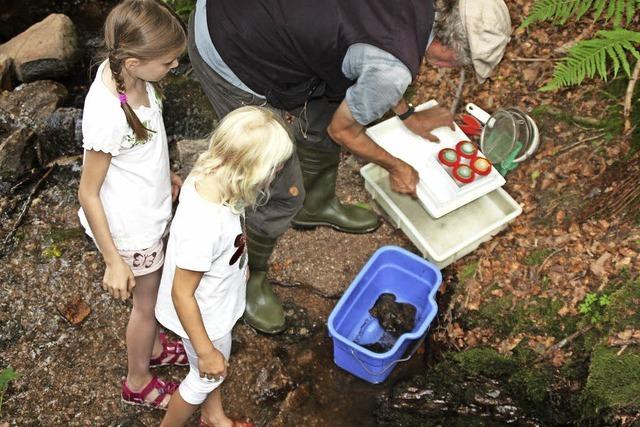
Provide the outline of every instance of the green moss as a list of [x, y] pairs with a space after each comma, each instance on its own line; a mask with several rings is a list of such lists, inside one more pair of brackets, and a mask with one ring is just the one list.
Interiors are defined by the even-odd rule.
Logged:
[[544, 298], [534, 298], [528, 306], [524, 308], [520, 315], [523, 320], [521, 322], [522, 329], [517, 330], [517, 332], [528, 332], [552, 336], [560, 339], [576, 331], [579, 322], [576, 318], [569, 316], [562, 317], [557, 314], [562, 307], [564, 303], [559, 300]]
[[505, 297], [487, 299], [480, 307], [478, 313], [469, 318], [468, 321], [472, 326], [478, 326], [489, 327], [493, 329], [498, 333], [504, 336], [508, 335], [513, 329], [515, 325], [515, 317], [511, 315], [512, 301], [511, 296], [503, 296]]
[[526, 265], [539, 265], [554, 251], [548, 247], [543, 249], [538, 249], [531, 251], [529, 255], [525, 259], [524, 261]]
[[62, 251], [56, 244], [52, 244], [44, 249], [42, 252], [42, 256], [46, 258], [58, 258], [62, 256]]
[[459, 282], [462, 283], [468, 280], [469, 279], [473, 278], [476, 273], [479, 264], [478, 261], [475, 261], [465, 265], [461, 270], [458, 276]]
[[640, 411], [640, 354], [629, 349], [621, 355], [617, 355], [617, 349], [599, 346], [594, 349], [591, 361], [587, 383], [582, 395], [587, 414], [592, 416], [611, 409], [620, 409], [631, 412]]
[[553, 381], [553, 376], [547, 369], [540, 367], [531, 368], [512, 357], [505, 357], [492, 348], [475, 348], [456, 354], [452, 358], [469, 374], [483, 376], [496, 379], [509, 379], [509, 388], [518, 399], [531, 404], [538, 404], [544, 402], [548, 397], [548, 391]]
[[510, 377], [510, 388], [512, 392], [522, 400], [529, 404], [538, 405], [545, 402], [549, 396], [549, 391], [554, 380], [550, 372], [543, 368], [537, 368], [533, 369], [525, 368], [521, 368]]
[[493, 378], [499, 378], [510, 375], [514, 371], [516, 366], [515, 362], [506, 357], [499, 354], [494, 349], [485, 347], [486, 348], [474, 348], [454, 355], [453, 357], [456, 362], [458, 362], [463, 369], [470, 374], [478, 375], [482, 375]]
[[[563, 424], [575, 417], [577, 404], [570, 396], [560, 396], [560, 387], [556, 381], [552, 369], [544, 365], [537, 365], [532, 363], [538, 356], [525, 346], [518, 346], [513, 352], [513, 356], [505, 356], [490, 348], [474, 348], [458, 353], [445, 354], [445, 360], [428, 372], [426, 377], [431, 383], [449, 391], [449, 395], [455, 396], [459, 403], [476, 404], [474, 398], [488, 391], [487, 386], [496, 387], [514, 400], [516, 406], [541, 421], [544, 425]], [[433, 371], [438, 371], [436, 379], [430, 375]], [[560, 405], [553, 402], [562, 401]], [[469, 387], [462, 390], [458, 390], [462, 387]], [[449, 402], [452, 407], [454, 402]]]
[[83, 238], [84, 232], [80, 226], [75, 228], [53, 228], [47, 236], [48, 241], [55, 243], [65, 242], [71, 240]]
[[640, 305], [640, 279], [630, 280], [627, 280], [616, 290], [609, 295], [609, 302], [603, 315], [603, 322], [613, 331], [620, 331], [629, 328], [640, 328], [640, 312], [638, 308]]
[[560, 339], [576, 331], [578, 326], [578, 319], [570, 316], [560, 317], [557, 312], [563, 307], [563, 301], [545, 298], [532, 297], [526, 302], [519, 302], [514, 305], [511, 296], [488, 299], [475, 313], [471, 313], [465, 320], [465, 326], [472, 328], [477, 326], [491, 328], [502, 338], [522, 332], [540, 335], [549, 335]]

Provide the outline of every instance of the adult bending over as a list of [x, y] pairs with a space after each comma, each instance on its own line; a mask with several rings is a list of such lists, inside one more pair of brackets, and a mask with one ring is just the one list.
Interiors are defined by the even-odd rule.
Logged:
[[249, 262], [251, 277], [247, 287], [247, 307], [244, 318], [258, 330], [273, 333], [285, 328], [282, 307], [266, 279], [268, 260], [277, 238], [291, 225], [305, 229], [324, 224], [345, 232], [364, 233], [375, 229], [380, 221], [372, 211], [355, 206], [342, 204], [336, 199], [335, 188], [341, 146], [364, 159], [377, 163], [389, 171], [392, 190], [414, 195], [419, 176], [410, 165], [394, 157], [377, 145], [366, 135], [364, 127], [392, 109], [414, 133], [435, 140], [430, 131], [441, 126], [453, 126], [451, 113], [440, 107], [416, 113], [403, 99], [403, 94], [418, 72], [423, 56], [436, 66], [451, 67], [472, 64], [480, 81], [484, 80], [502, 57], [511, 31], [509, 15], [503, 0], [444, 0], [435, 5], [433, 0], [198, 0], [189, 28], [188, 48], [194, 71], [219, 117], [242, 105], [260, 105], [278, 111], [287, 122], [295, 138], [297, 154], [290, 159], [272, 185], [270, 202], [247, 215]]

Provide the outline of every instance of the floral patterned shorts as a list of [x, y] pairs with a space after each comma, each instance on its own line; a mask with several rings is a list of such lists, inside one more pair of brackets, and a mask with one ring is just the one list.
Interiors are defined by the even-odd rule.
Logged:
[[140, 250], [120, 250], [118, 251], [123, 260], [129, 265], [135, 277], [146, 275], [156, 271], [162, 267], [164, 262], [164, 243], [162, 239], [154, 245], [146, 249]]

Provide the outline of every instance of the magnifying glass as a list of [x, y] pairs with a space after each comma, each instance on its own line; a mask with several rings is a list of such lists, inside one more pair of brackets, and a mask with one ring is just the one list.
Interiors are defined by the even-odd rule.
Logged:
[[510, 170], [514, 169], [518, 164], [532, 156], [538, 148], [539, 142], [539, 131], [534, 121], [525, 113], [514, 107], [510, 107], [498, 110], [491, 115], [473, 103], [469, 103], [465, 107], [466, 111], [484, 125], [480, 137], [480, 149], [487, 159], [497, 166], [503, 175]]

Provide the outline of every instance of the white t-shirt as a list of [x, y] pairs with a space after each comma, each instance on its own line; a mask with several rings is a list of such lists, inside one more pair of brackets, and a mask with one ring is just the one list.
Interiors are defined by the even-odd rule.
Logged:
[[180, 196], [180, 201], [171, 226], [163, 272], [155, 309], [156, 317], [161, 324], [183, 338], [189, 338], [182, 326], [175, 309], [171, 294], [176, 267], [204, 273], [194, 294], [208, 335], [211, 340], [216, 340], [229, 333], [244, 311], [246, 298], [247, 258], [241, 215], [233, 213], [230, 207], [208, 201], [198, 194], [194, 185], [194, 181], [191, 177], [183, 185]]
[[[100, 196], [115, 245], [119, 250], [133, 250], [146, 249], [159, 241], [163, 236], [171, 217], [171, 187], [167, 138], [162, 117], [162, 104], [151, 83], [146, 83], [150, 107], [142, 106], [134, 110], [141, 122], [152, 131], [147, 141], [138, 140], [127, 122], [118, 97], [109, 91], [101, 78], [106, 62], [101, 65], [85, 99], [82, 124], [84, 150], [102, 151], [112, 155], [111, 163], [100, 191]], [[94, 237], [82, 208], [78, 212], [81, 223], [89, 236]]]

